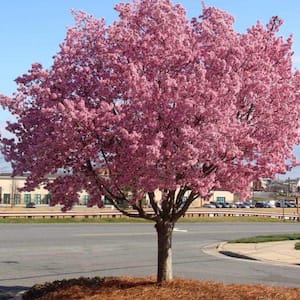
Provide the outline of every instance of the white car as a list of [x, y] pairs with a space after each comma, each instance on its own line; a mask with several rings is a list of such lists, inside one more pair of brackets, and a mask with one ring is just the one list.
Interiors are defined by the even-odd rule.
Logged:
[[214, 204], [210, 203], [205, 203], [205, 205], [204, 203], [202, 207], [205, 208], [216, 208], [216, 206]]

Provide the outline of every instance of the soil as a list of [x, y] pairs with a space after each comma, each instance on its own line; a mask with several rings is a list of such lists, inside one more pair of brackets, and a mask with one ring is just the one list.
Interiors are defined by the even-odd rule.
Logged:
[[24, 300], [96, 300], [145, 300], [172, 300], [176, 299], [193, 300], [220, 300], [224, 299], [231, 300], [269, 300], [273, 299], [280, 300], [292, 300], [300, 299], [300, 288], [276, 287], [257, 285], [223, 284], [224, 283], [202, 281], [177, 278], [170, 282], [159, 285], [156, 282], [154, 277], [146, 278], [112, 277], [101, 278], [98, 277], [94, 278], [82, 278], [58, 281], [41, 285], [35, 285], [22, 296]]

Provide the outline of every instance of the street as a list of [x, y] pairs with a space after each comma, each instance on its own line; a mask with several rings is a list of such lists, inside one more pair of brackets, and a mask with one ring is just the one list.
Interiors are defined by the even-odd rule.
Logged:
[[[133, 276], [142, 277], [156, 275], [156, 235], [153, 224], [0, 224], [0, 290], [20, 290], [28, 288], [34, 284], [66, 278], [100, 276]], [[179, 223], [174, 231], [173, 240], [173, 260], [174, 276], [206, 280], [221, 281], [229, 283], [255, 283], [272, 285], [299, 286], [300, 282], [300, 266], [280, 266], [236, 259], [210, 254], [205, 251], [205, 247], [235, 238], [276, 233], [290, 233], [299, 232], [299, 224], [291, 223]]]

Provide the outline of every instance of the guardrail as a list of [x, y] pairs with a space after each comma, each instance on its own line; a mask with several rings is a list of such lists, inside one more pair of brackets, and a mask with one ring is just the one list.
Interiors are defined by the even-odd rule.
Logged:
[[114, 218], [123, 216], [123, 214], [119, 212], [115, 211], [116, 212], [103, 212], [99, 211], [101, 212], [7, 212], [1, 213], [0, 211], [0, 218], [102, 218], [107, 217]]
[[[123, 214], [117, 211], [100, 211], [98, 212], [77, 212], [79, 211], [74, 212], [70, 211], [66, 212], [49, 212], [45, 211], [25, 212], [0, 212], [0, 218], [119, 218], [123, 216]], [[270, 212], [263, 211], [263, 212], [255, 210], [254, 211], [232, 210], [225, 210], [190, 210], [186, 212], [183, 218], [187, 218], [216, 217], [224, 217], [228, 216], [233, 217], [239, 217], [252, 216], [270, 218], [275, 218], [285, 220], [300, 221], [300, 217], [298, 214]]]
[[298, 214], [290, 213], [278, 213], [262, 211], [258, 211], [254, 210], [253, 211], [233, 210], [221, 210], [219, 211], [188, 211], [185, 215], [184, 217], [201, 217], [205, 216], [214, 217], [222, 217], [226, 216], [237, 217], [252, 216], [256, 217], [275, 218], [285, 220], [287, 220], [300, 221], [300, 217]]

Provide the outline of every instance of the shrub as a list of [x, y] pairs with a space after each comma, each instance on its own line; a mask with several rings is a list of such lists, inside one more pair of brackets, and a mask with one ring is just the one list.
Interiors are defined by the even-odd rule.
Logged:
[[300, 250], [300, 242], [296, 242], [298, 243], [295, 243], [295, 250]]

